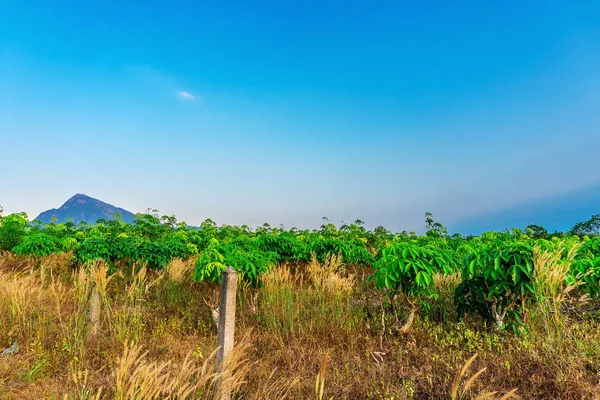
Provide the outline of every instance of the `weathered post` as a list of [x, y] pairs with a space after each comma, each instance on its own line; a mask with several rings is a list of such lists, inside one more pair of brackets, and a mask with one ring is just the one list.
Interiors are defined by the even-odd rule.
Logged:
[[105, 266], [103, 259], [97, 259], [93, 268], [94, 274], [91, 280], [91, 284], [92, 286], [89, 300], [88, 321], [88, 341], [93, 343], [96, 339], [100, 328], [100, 323], [102, 299], [100, 289], [98, 286], [98, 271], [100, 268]]
[[[234, 345], [235, 317], [236, 299], [238, 275], [236, 271], [230, 265], [222, 274], [218, 326], [218, 349], [216, 361], [216, 368], [218, 373], [223, 372], [223, 362], [230, 353]], [[231, 383], [229, 379], [219, 379], [218, 384], [221, 395], [221, 400], [229, 400], [231, 397]]]
[[92, 281], [92, 288], [90, 296], [90, 301], [88, 318], [89, 330], [89, 341], [94, 342], [96, 338], [99, 331], [101, 308], [101, 295], [96, 283]]

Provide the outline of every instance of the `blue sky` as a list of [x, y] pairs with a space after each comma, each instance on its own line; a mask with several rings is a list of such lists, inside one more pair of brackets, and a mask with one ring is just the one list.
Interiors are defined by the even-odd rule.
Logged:
[[326, 215], [334, 222], [362, 219], [371, 227], [381, 224], [392, 229], [422, 230], [424, 212], [429, 211], [448, 226], [474, 228], [489, 215], [598, 186], [600, 179], [597, 169], [600, 134], [600, 4], [596, 1], [409, 2], [393, 1], [254, 1], [104, 1], [100, 2], [0, 0], [0, 202], [7, 212], [26, 211], [32, 218], [45, 209], [59, 206], [74, 193], [84, 193], [135, 212], [151, 207], [194, 224], [210, 217], [219, 223], [256, 224], [266, 223], [315, 228]]

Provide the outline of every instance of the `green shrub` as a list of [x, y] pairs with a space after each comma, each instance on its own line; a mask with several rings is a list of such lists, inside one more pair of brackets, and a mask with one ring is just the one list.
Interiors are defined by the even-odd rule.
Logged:
[[21, 241], [25, 238], [29, 224], [27, 214], [23, 213], [16, 213], [5, 216], [0, 219], [0, 250], [10, 250], [21, 243]]
[[261, 275], [270, 270], [272, 266], [279, 262], [279, 255], [273, 252], [265, 252], [258, 250], [249, 250], [234, 244], [220, 244], [216, 239], [212, 239], [211, 243], [200, 255], [196, 264], [194, 275], [194, 280], [200, 281], [220, 282], [222, 271], [231, 265], [240, 274], [240, 278], [246, 280], [254, 286], [258, 285]]
[[326, 258], [331, 255], [341, 255], [344, 263], [348, 264], [363, 265], [372, 265], [374, 261], [374, 257], [367, 249], [365, 243], [359, 240], [352, 240], [346, 241], [339, 239], [316, 237], [309, 244], [310, 253], [315, 254], [320, 263], [325, 262]]
[[310, 261], [311, 256], [309, 247], [296, 236], [286, 232], [287, 233], [275, 234], [268, 234], [260, 235], [257, 240], [257, 248], [264, 252], [273, 252], [279, 255], [281, 261], [295, 262], [302, 261]]
[[427, 298], [436, 298], [436, 293], [432, 290], [433, 284], [433, 275], [437, 272], [447, 273], [451, 272], [452, 260], [448, 251], [429, 245], [421, 246], [407, 242], [400, 242], [392, 245], [383, 250], [381, 258], [373, 265], [376, 271], [372, 278], [375, 282], [376, 287], [388, 289], [394, 292], [402, 292], [413, 302], [418, 299], [423, 305], [428, 306]]
[[492, 242], [468, 255], [464, 260], [462, 272], [462, 281], [455, 293], [455, 299], [458, 315], [471, 314], [478, 314], [487, 321], [495, 322], [498, 329], [509, 327], [513, 329], [520, 327], [525, 304], [529, 301], [534, 301], [535, 294], [532, 280], [534, 276], [533, 250], [529, 242], [499, 239]]
[[61, 240], [43, 233], [39, 233], [28, 236], [18, 245], [13, 248], [14, 253], [20, 255], [42, 257], [46, 256], [63, 251]]
[[83, 264], [87, 262], [96, 260], [100, 258], [107, 262], [111, 263], [132, 258], [136, 259], [136, 246], [135, 241], [131, 238], [124, 235], [122, 236], [116, 236], [106, 237], [102, 236], [96, 237], [91, 237], [84, 240], [76, 251], [75, 254], [78, 261]]
[[577, 256], [571, 264], [569, 278], [570, 283], [574, 283], [576, 281], [580, 281], [584, 283], [581, 286], [588, 294], [594, 298], [598, 298], [600, 295], [600, 255], [596, 256], [590, 254], [586, 256]]
[[176, 258], [185, 259], [193, 256], [197, 254], [197, 250], [195, 246], [187, 243], [180, 239], [176, 238], [170, 238], [172, 239], [157, 241], [146, 241], [135, 244], [129, 248], [128, 258], [134, 260], [138, 260], [148, 266], [148, 268], [160, 268], [164, 267], [172, 260]]

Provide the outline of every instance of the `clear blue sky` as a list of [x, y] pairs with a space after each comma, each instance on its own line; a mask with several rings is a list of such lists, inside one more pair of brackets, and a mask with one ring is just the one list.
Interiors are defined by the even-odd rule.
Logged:
[[392, 229], [422, 229], [425, 210], [451, 227], [480, 216], [600, 184], [598, 169], [600, 134], [600, 7], [599, 1], [324, 1], [56, 1], [0, 0], [0, 202], [7, 212], [26, 211], [32, 218], [45, 209], [59, 206], [73, 194], [83, 193], [136, 212], [152, 207], [196, 225], [208, 216], [219, 223], [276, 224], [314, 228], [325, 215], [335, 222], [363, 219], [371, 227], [381, 224]]

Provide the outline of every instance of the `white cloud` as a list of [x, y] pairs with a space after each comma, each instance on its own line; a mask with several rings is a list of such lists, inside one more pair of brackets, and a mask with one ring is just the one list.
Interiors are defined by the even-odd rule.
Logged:
[[195, 96], [190, 93], [186, 91], [179, 91], [178, 93], [179, 97], [180, 97], [186, 100], [190, 100], [192, 101], [197, 99], [196, 96]]

